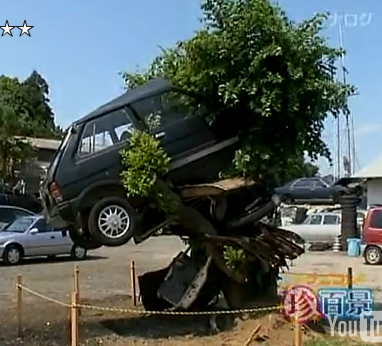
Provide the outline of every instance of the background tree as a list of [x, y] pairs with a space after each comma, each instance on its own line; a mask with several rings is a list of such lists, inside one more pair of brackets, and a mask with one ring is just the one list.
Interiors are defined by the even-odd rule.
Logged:
[[296, 157], [292, 157], [287, 160], [287, 166], [280, 168], [280, 172], [279, 174], [280, 180], [280, 184], [284, 184], [292, 180], [302, 177], [312, 177], [317, 176], [319, 172], [319, 168], [311, 162], [307, 162], [302, 154]]
[[219, 129], [229, 129], [240, 136], [242, 146], [233, 159], [236, 174], [251, 175], [281, 182], [292, 161], [301, 162], [304, 150], [313, 161], [322, 155], [330, 160], [330, 152], [321, 135], [327, 115], [339, 116], [341, 111], [347, 113], [347, 97], [354, 92], [354, 87], [335, 80], [336, 62], [342, 52], [329, 46], [321, 35], [326, 15], [319, 14], [300, 23], [291, 22], [282, 9], [267, 0], [205, 0], [202, 4], [204, 26], [190, 39], [178, 42], [172, 49], [162, 49], [161, 53], [145, 71], [123, 74], [127, 90], [158, 76], [169, 79], [182, 88], [201, 96], [195, 102], [204, 102], [210, 111], [208, 121]]
[[15, 168], [22, 164], [23, 162], [33, 154], [33, 150], [29, 143], [24, 140], [24, 138], [16, 135], [23, 132], [23, 127], [27, 126], [27, 124], [17, 118], [12, 108], [0, 104], [0, 176], [3, 182], [14, 182], [15, 174]]
[[13, 183], [16, 168], [21, 166], [25, 161], [33, 156], [33, 148], [26, 142], [25, 137], [29, 136], [33, 137], [58, 138], [62, 137], [62, 130], [54, 124], [54, 114], [49, 104], [49, 87], [46, 81], [37, 71], [33, 71], [29, 77], [23, 81], [16, 78], [11, 78], [4, 75], [0, 76], [0, 174], [3, 181]]
[[22, 118], [22, 121], [29, 125], [22, 128], [25, 136], [32, 136], [50, 138], [60, 137], [63, 131], [55, 126], [54, 119], [54, 114], [49, 104], [49, 87], [46, 81], [37, 71], [33, 71], [29, 77], [22, 82], [15, 78], [11, 78], [4, 75], [0, 76], [0, 102], [4, 105], [13, 109], [18, 118]]

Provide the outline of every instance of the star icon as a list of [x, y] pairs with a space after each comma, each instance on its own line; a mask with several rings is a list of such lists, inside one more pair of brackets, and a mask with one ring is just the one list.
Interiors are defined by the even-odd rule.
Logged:
[[5, 36], [3, 35], [8, 34], [12, 37], [13, 37], [13, 35], [11, 31], [14, 27], [10, 26], [9, 25], [8, 20], [6, 20], [5, 26], [1, 26], [0, 28], [4, 31], [3, 32], [1, 36]]
[[30, 38], [31, 36], [29, 32], [29, 30], [33, 28], [35, 26], [27, 26], [27, 23], [25, 19], [23, 25], [24, 26], [20, 26], [18, 27], [21, 31], [19, 36], [22, 36], [24, 33], [27, 34]]

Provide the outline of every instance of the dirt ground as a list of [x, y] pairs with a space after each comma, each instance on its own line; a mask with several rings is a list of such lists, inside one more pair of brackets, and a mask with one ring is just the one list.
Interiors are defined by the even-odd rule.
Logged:
[[[92, 310], [83, 310], [80, 320], [80, 337], [81, 345], [97, 345], [112, 346], [133, 345], [137, 346], [150, 345], [174, 345], [201, 346], [205, 345], [220, 346], [244, 346], [254, 329], [261, 325], [258, 335], [264, 337], [254, 341], [251, 345], [293, 345], [294, 335], [293, 326], [285, 322], [281, 317], [274, 313], [269, 320], [269, 314], [254, 316], [245, 320], [239, 320], [236, 327], [216, 335], [212, 334], [206, 317], [146, 317], [119, 312]], [[37, 260], [30, 260], [17, 267], [0, 266], [0, 345], [51, 346], [68, 346], [69, 334], [69, 309], [27, 294], [23, 293], [23, 315], [24, 339], [16, 338], [17, 326], [15, 303], [15, 279], [17, 274], [21, 274], [25, 285], [34, 290], [68, 303], [72, 284], [74, 262], [59, 258], [55, 261]], [[166, 266], [173, 256], [184, 248], [184, 244], [176, 238], [166, 237], [158, 237], [149, 240], [138, 246], [131, 244], [117, 248], [104, 248], [92, 252], [89, 260], [80, 262], [80, 281], [82, 302], [87, 304], [123, 308], [131, 307], [129, 263], [135, 259], [138, 274]], [[351, 258], [329, 252], [310, 252], [297, 259], [290, 268], [290, 273], [346, 273], [347, 267], [352, 266], [355, 277], [362, 273], [365, 281], [363, 285], [374, 289], [376, 301], [382, 301], [381, 287], [382, 279], [378, 274], [381, 267], [365, 266], [361, 258]], [[287, 273], [282, 280], [284, 284], [291, 283], [299, 277]], [[312, 345], [321, 345], [320, 339], [312, 341]]]

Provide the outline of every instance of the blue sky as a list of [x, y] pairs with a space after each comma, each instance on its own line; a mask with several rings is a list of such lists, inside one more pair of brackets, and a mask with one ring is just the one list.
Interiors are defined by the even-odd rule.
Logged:
[[[30, 31], [31, 36], [18, 36], [19, 30], [15, 28], [12, 37], [6, 35], [0, 38], [0, 73], [25, 79], [35, 68], [45, 77], [51, 88], [51, 104], [55, 112], [57, 124], [64, 126], [121, 93], [124, 85], [118, 72], [135, 69], [137, 65], [144, 67], [158, 54], [158, 46], [169, 47], [179, 40], [190, 37], [200, 24], [200, 0], [146, 0], [134, 1], [112, 0], [105, 1], [95, 0], [35, 1], [19, 0], [14, 2], [4, 1], [1, 8], [0, 25], [4, 25], [7, 19], [12, 26], [22, 25], [24, 20], [35, 27]], [[344, 41], [347, 54], [345, 59], [349, 74], [348, 80], [358, 87], [360, 94], [351, 100], [351, 108], [355, 124], [355, 139], [357, 150], [356, 170], [372, 162], [380, 153], [380, 134], [382, 130], [382, 119], [380, 112], [382, 69], [380, 65], [382, 50], [380, 43], [382, 36], [382, 2], [374, 0], [322, 0], [318, 1], [296, 0], [278, 0], [280, 4], [293, 19], [300, 20], [322, 11], [330, 11], [333, 16], [325, 34], [333, 45], [339, 45], [338, 24], [341, 20], [344, 27]], [[333, 148], [334, 138], [333, 123], [329, 119], [324, 135], [329, 145]], [[319, 161], [323, 173], [333, 172], [324, 159]], [[347, 147], [342, 139], [342, 148]]]

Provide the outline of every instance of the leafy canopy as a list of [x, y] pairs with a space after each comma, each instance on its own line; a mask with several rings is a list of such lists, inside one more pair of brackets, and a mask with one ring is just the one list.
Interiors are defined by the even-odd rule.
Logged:
[[130, 196], [137, 196], [145, 198], [158, 209], [171, 214], [172, 202], [164, 194], [157, 190], [155, 183], [157, 174], [160, 176], [164, 176], [168, 173], [170, 160], [163, 148], [161, 147], [160, 142], [153, 137], [150, 133], [138, 131], [134, 131], [129, 139], [129, 149], [121, 151], [122, 159], [122, 164], [125, 169], [121, 174], [123, 184]]
[[12, 108], [0, 104], [0, 177], [5, 181], [11, 180], [14, 176], [16, 167], [22, 163], [33, 154], [33, 149], [28, 142], [25, 141], [22, 137], [14, 136], [14, 134], [22, 132], [24, 128], [28, 126], [28, 125], [16, 116]]
[[54, 119], [54, 114], [49, 104], [49, 87], [46, 81], [37, 71], [33, 71], [30, 76], [21, 82], [18, 78], [13, 78], [3, 75], [0, 76], [0, 103], [12, 109], [19, 120], [29, 125], [27, 126], [21, 126], [16, 135], [34, 136], [41, 137], [60, 137], [61, 130], [55, 126]]
[[16, 168], [20, 168], [25, 162], [33, 156], [33, 150], [29, 143], [25, 140], [26, 136], [38, 137], [57, 138], [61, 138], [61, 129], [55, 126], [53, 112], [49, 104], [49, 88], [47, 82], [37, 71], [33, 71], [30, 76], [23, 81], [3, 75], [0, 76], [0, 176], [5, 181], [11, 181], [14, 177]]
[[264, 177], [279, 174], [281, 169], [287, 169], [291, 161], [299, 161], [305, 151], [312, 160], [324, 155], [330, 160], [330, 152], [321, 137], [325, 118], [331, 114], [337, 117], [342, 112], [348, 112], [347, 97], [355, 92], [354, 87], [336, 80], [336, 62], [341, 56], [341, 50], [330, 47], [321, 35], [326, 15], [319, 14], [300, 23], [291, 22], [282, 9], [267, 0], [204, 0], [202, 4], [203, 18], [203, 27], [190, 39], [178, 42], [173, 48], [163, 50], [145, 71], [123, 74], [127, 90], [158, 76], [167, 78], [184, 89], [200, 95], [196, 102], [204, 102], [210, 111], [209, 121], [219, 128], [233, 129], [240, 137], [242, 146], [234, 158], [235, 168], [243, 174], [258, 174]]

